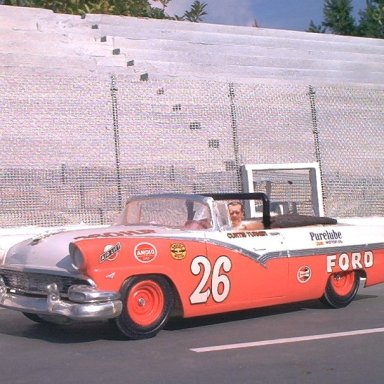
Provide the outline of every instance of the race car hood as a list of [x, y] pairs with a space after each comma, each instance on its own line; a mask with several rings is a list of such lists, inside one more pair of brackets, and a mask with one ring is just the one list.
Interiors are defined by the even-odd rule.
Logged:
[[20, 270], [38, 271], [45, 272], [49, 270], [49, 272], [66, 274], [75, 272], [71, 264], [71, 260], [69, 254], [69, 244], [74, 241], [84, 238], [131, 236], [149, 236], [169, 232], [169, 229], [161, 227], [125, 226], [116, 226], [112, 227], [107, 227], [91, 228], [68, 231], [45, 232], [16, 244], [8, 250], [2, 262], [2, 267]]

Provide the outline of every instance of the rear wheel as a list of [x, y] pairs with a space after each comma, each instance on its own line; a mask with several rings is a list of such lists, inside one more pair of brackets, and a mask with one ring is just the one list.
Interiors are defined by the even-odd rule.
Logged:
[[351, 303], [355, 297], [359, 288], [360, 281], [360, 277], [357, 271], [346, 271], [344, 272], [338, 272], [330, 275], [327, 283], [326, 289], [322, 298], [321, 297], [321, 301], [326, 304], [333, 308], [339, 308], [344, 307]]
[[163, 328], [167, 321], [174, 304], [174, 292], [169, 282], [165, 277], [152, 275], [153, 276], [138, 276], [128, 279], [124, 284], [122, 290], [123, 309], [121, 314], [115, 321], [120, 331], [129, 339], [141, 339], [153, 337]]

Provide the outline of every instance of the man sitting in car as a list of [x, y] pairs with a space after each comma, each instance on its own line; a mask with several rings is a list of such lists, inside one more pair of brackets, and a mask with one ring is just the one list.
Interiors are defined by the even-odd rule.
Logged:
[[242, 202], [238, 200], [228, 202], [228, 209], [232, 224], [233, 229], [242, 230], [247, 230], [264, 229], [263, 222], [253, 221], [248, 222], [244, 221], [244, 207]]

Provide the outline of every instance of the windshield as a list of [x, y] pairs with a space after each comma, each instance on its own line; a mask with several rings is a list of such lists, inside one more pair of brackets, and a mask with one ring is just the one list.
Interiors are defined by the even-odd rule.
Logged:
[[170, 197], [158, 197], [154, 198], [146, 198], [129, 200], [121, 216], [116, 224], [125, 225], [155, 225], [187, 229], [206, 229], [212, 227], [212, 219], [209, 206], [203, 202], [189, 199]]

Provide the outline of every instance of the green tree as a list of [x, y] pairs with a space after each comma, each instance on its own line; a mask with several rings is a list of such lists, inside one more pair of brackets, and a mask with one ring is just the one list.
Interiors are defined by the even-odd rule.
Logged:
[[123, 15], [145, 17], [153, 17], [152, 12], [154, 11], [147, 0], [26, 0], [26, 6], [32, 7], [50, 9], [58, 13], [82, 14], [87, 13], [95, 13], [108, 14]]
[[155, 2], [159, 2], [162, 6], [163, 11], [165, 12], [165, 10], [168, 5], [171, 1], [172, 0], [152, 0]]
[[0, 5], [17, 6], [25, 7], [26, 5], [26, 1], [24, 0], [4, 0], [2, 3], [0, 0]]
[[153, 18], [162, 19], [166, 18], [168, 19], [187, 20], [197, 22], [202, 21], [202, 17], [207, 14], [205, 11], [206, 4], [195, 1], [192, 5], [190, 10], [185, 12], [184, 16], [169, 16], [166, 12], [167, 5], [173, 0], [153, 0], [160, 3], [162, 7], [151, 6], [148, 0], [4, 0], [0, 3], [7, 5], [22, 6], [50, 9], [57, 13], [81, 14], [90, 13], [109, 14]]
[[323, 9], [324, 17], [324, 21], [322, 24], [325, 28], [330, 30], [332, 33], [342, 35], [354, 35], [356, 31], [355, 21], [352, 15], [353, 8], [352, 4], [352, 0], [325, 0]]
[[190, 10], [185, 12], [183, 19], [186, 20], [193, 22], [198, 22], [203, 21], [203, 16], [207, 15], [207, 12], [205, 12], [205, 9], [207, 5], [206, 3], [200, 3], [202, 2], [196, 0], [192, 5]]
[[335, 34], [361, 36], [361, 37], [384, 38], [384, 0], [366, 0], [366, 9], [359, 11], [360, 20], [357, 24], [352, 16], [353, 9], [351, 0], [325, 0], [323, 9], [324, 17], [324, 21], [317, 27], [311, 19], [309, 27], [307, 30], [308, 32], [323, 33], [328, 31]]
[[384, 38], [384, 0], [367, 0], [367, 9], [359, 11], [360, 21], [357, 29], [360, 36], [369, 37]]
[[325, 33], [326, 29], [322, 24], [318, 25], [315, 25], [314, 21], [312, 19], [310, 22], [309, 28], [308, 26], [307, 32], [320, 33]]

